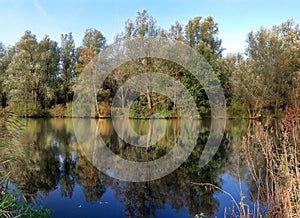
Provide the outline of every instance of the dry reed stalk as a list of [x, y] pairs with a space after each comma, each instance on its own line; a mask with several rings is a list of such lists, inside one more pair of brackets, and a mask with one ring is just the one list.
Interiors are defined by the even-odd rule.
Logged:
[[[299, 157], [299, 126], [297, 121], [286, 118], [281, 121], [280, 129], [275, 131], [267, 130], [254, 131], [243, 138], [243, 142], [242, 144], [245, 158], [250, 170], [250, 174], [257, 187], [257, 197], [260, 202], [265, 203], [267, 209], [265, 213], [272, 217], [300, 217], [300, 179], [299, 170], [300, 166]], [[261, 152], [265, 161], [264, 167], [255, 165], [255, 161], [251, 155], [251, 149], [255, 144]], [[262, 171], [265, 172], [265, 177], [262, 176]]]

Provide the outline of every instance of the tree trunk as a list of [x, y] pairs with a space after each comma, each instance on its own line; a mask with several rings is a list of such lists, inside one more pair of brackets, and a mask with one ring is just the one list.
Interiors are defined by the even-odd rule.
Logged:
[[153, 107], [151, 95], [151, 88], [149, 87], [147, 87], [147, 91], [146, 95], [147, 99], [148, 111], [149, 115], [152, 115], [153, 113]]
[[94, 80], [94, 76], [93, 78], [93, 84], [94, 96], [96, 103], [96, 113], [98, 118], [100, 118], [99, 107], [97, 97], [97, 92]]

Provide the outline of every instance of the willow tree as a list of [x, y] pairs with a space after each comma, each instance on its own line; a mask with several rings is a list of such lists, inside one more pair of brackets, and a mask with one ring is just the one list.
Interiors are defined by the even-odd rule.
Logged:
[[[8, 92], [10, 104], [17, 106], [25, 106], [26, 111], [30, 106], [31, 113], [36, 113], [38, 105], [38, 91], [40, 83], [40, 79], [38, 69], [38, 56], [37, 49], [38, 43], [35, 36], [30, 31], [26, 31], [19, 42], [16, 43], [16, 54], [9, 65], [7, 71], [7, 79], [5, 82], [5, 88]], [[22, 110], [25, 108], [20, 108]]]
[[27, 30], [18, 43], [16, 43], [15, 50], [15, 55], [12, 49], [8, 54], [7, 60], [12, 59], [6, 70], [6, 78], [4, 82], [5, 91], [8, 93], [9, 101], [10, 105], [13, 107], [12, 110], [18, 113], [34, 115], [39, 113], [40, 109], [48, 107], [54, 101], [55, 97], [56, 82], [58, 73], [59, 55], [59, 50], [56, 42], [52, 41], [47, 35], [43, 40], [38, 42], [34, 34]]
[[[244, 63], [238, 67], [235, 77], [238, 89], [235, 92], [243, 102], [248, 102], [248, 108], [253, 111], [248, 113], [259, 113], [264, 109], [268, 109], [272, 111], [275, 116], [279, 116], [281, 111], [285, 109], [287, 106], [292, 104], [293, 95], [293, 91], [296, 85], [297, 77], [300, 67], [299, 54], [300, 56], [300, 35], [299, 26], [294, 24], [293, 20], [289, 20], [279, 25], [275, 25], [270, 29], [262, 28], [256, 32], [251, 32], [248, 34], [246, 54], [246, 59]], [[252, 107], [256, 105], [256, 109]]]

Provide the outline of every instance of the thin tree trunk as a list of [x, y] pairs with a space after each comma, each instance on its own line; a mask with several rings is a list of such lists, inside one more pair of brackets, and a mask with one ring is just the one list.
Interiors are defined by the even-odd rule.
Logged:
[[93, 84], [94, 96], [96, 103], [96, 113], [98, 118], [100, 118], [99, 109], [99, 107], [97, 97], [97, 91], [95, 86], [94, 77], [92, 77], [93, 79]]
[[149, 87], [147, 87], [147, 91], [146, 96], [147, 98], [148, 112], [151, 116], [153, 113], [153, 105], [151, 95], [151, 88]]

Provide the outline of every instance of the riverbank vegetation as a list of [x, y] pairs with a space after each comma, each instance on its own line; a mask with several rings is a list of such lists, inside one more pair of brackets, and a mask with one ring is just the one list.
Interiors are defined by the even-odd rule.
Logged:
[[[16, 148], [22, 144], [19, 140], [20, 132], [23, 126], [21, 122], [11, 113], [7, 113], [5, 117], [0, 117], [0, 149], [1, 153], [0, 158], [0, 217], [24, 217], [28, 218], [43, 217], [43, 218], [50, 217], [52, 212], [48, 209], [41, 206], [36, 206], [30, 205], [28, 201], [30, 198], [30, 196], [26, 196], [21, 194], [17, 188], [11, 185], [12, 179], [11, 177], [12, 171], [10, 167], [10, 161], [16, 160], [21, 164], [25, 158], [23, 154], [23, 157], [21, 157]], [[19, 155], [15, 155], [16, 152]]]
[[[257, 117], [261, 114], [280, 117], [286, 109], [299, 108], [300, 60], [300, 27], [291, 20], [286, 21], [269, 29], [263, 27], [256, 31], [251, 31], [247, 37], [247, 45], [243, 54], [229, 54], [223, 58], [222, 53], [227, 49], [222, 47], [222, 40], [218, 38], [219, 26], [212, 17], [194, 17], [185, 24], [176, 22], [167, 29], [160, 28], [153, 17], [145, 11], [138, 12], [135, 20], [127, 20], [123, 31], [115, 36], [115, 42], [136, 37], [165, 37], [185, 43], [193, 48], [206, 59], [219, 79], [224, 91], [229, 117]], [[27, 31], [15, 45], [7, 46], [0, 43], [0, 85], [1, 105], [4, 111], [12, 111], [20, 116], [28, 117], [33, 116], [45, 117], [50, 116], [63, 117], [72, 115], [71, 105], [76, 82], [86, 67], [107, 45], [105, 36], [97, 29], [87, 29], [82, 40], [82, 45], [76, 47], [72, 33], [62, 34], [60, 42], [52, 41], [48, 35], [39, 41], [32, 32]], [[130, 63], [119, 67], [111, 73], [97, 93], [97, 116], [110, 116], [110, 108], [112, 100], [118, 90], [125, 81], [143, 71], [140, 67], [142, 63], [147, 65], [143, 70], [152, 68], [150, 57], [143, 60], [134, 60]], [[155, 60], [156, 68], [163, 70], [186, 86], [195, 99], [201, 117], [210, 116], [209, 101], [202, 86], [182, 67], [174, 63]], [[150, 91], [139, 97], [131, 107], [131, 117], [146, 117], [154, 113], [160, 113], [167, 117], [177, 117], [176, 103], [164, 96], [154, 93]], [[126, 105], [126, 93], [122, 93], [120, 101], [120, 107]]]
[[[256, 211], [260, 211], [261, 208], [265, 208], [263, 215], [270, 217], [300, 217], [300, 164], [299, 139], [300, 133], [299, 124], [299, 120], [292, 119], [288, 115], [278, 123], [278, 124], [275, 128], [258, 126], [261, 131], [252, 131], [243, 137], [242, 148], [242, 156], [246, 161], [249, 167], [250, 171], [249, 179], [252, 180], [255, 185], [256, 195], [253, 195], [253, 201], [260, 202], [266, 202], [262, 205], [256, 204]], [[263, 162], [258, 161], [258, 156], [262, 156]], [[256, 151], [251, 148], [252, 146], [258, 147]]]

